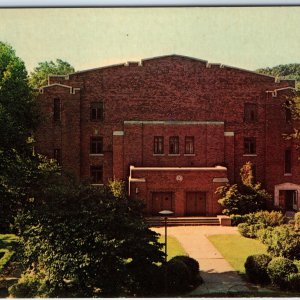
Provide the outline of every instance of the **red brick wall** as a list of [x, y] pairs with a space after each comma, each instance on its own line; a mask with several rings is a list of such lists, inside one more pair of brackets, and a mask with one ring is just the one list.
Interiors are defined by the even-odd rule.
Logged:
[[[295, 183], [300, 181], [299, 163], [297, 159], [297, 153], [293, 149], [293, 169], [292, 176], [283, 176], [283, 153], [286, 143], [281, 136], [287, 129], [284, 122], [284, 110], [282, 105], [289, 90], [278, 91], [277, 98], [266, 92], [294, 85], [293, 81], [275, 82], [274, 78], [235, 68], [213, 64], [208, 65], [205, 61], [175, 55], [145, 60], [141, 64], [119, 65], [95, 69], [72, 74], [68, 77], [53, 77], [49, 80], [52, 85], [54, 82], [80, 89], [74, 93], [73, 89], [57, 85], [48, 86], [39, 98], [44, 116], [42, 124], [37, 134], [37, 150], [52, 157], [53, 149], [58, 145], [62, 147], [64, 168], [74, 171], [76, 175], [82, 179], [89, 178], [90, 165], [102, 164], [104, 169], [104, 183], [115, 175], [126, 180], [129, 174], [129, 165], [142, 166], [213, 166], [218, 163], [228, 166], [228, 177], [231, 182], [239, 182], [239, 171], [243, 164], [248, 161], [255, 163], [257, 171], [257, 179], [267, 186], [268, 190], [272, 191], [276, 183], [289, 181]], [[127, 124], [133, 121], [161, 121], [224, 122], [222, 125], [206, 125], [202, 124], [176, 125]], [[51, 120], [52, 102], [57, 95], [63, 100], [62, 126], [55, 126]], [[96, 101], [104, 101], [104, 120], [100, 122], [90, 122], [90, 103]], [[102, 156], [90, 156], [90, 136], [104, 136], [104, 151]], [[256, 103], [258, 114], [257, 122], [250, 124], [244, 122], [244, 103]], [[165, 139], [165, 156], [153, 156], [153, 139], [154, 135], [163, 135]], [[180, 138], [180, 156], [168, 156], [168, 137], [177, 134]], [[256, 137], [256, 156], [244, 156], [244, 137]], [[195, 156], [184, 156], [184, 136], [195, 135]], [[113, 131], [123, 131], [124, 136], [114, 136]], [[224, 136], [224, 132], [234, 132], [233, 136]]]

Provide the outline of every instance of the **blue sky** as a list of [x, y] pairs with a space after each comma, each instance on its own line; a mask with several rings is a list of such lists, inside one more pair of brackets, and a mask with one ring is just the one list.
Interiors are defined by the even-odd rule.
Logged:
[[257, 68], [289, 63], [300, 63], [300, 32], [299, 27], [300, 7], [182, 7], [176, 8], [88, 8], [0, 9], [0, 40], [11, 44], [18, 54], [25, 62], [29, 72], [41, 61], [52, 60], [59, 58], [64, 59], [72, 64], [76, 70], [80, 70], [156, 56], [171, 54], [175, 53], [252, 70]]

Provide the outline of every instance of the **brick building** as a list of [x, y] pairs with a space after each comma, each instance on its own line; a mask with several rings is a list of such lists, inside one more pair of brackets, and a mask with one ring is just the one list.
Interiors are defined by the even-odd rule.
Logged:
[[65, 170], [72, 172], [80, 180], [90, 179], [96, 185], [106, 183], [112, 177], [125, 180], [131, 197], [135, 197], [145, 202], [147, 214], [154, 214], [163, 209], [171, 209], [178, 215], [215, 215], [223, 210], [217, 202], [216, 187], [228, 183], [239, 182], [239, 170], [248, 160], [254, 164], [256, 177], [275, 198], [269, 205], [280, 206], [287, 210], [298, 209], [300, 205], [298, 194], [300, 187], [300, 166], [295, 146], [292, 140], [285, 140], [282, 135], [292, 130], [293, 126], [290, 112], [285, 105], [292, 94], [295, 82], [288, 80], [277, 81], [274, 77], [258, 74], [254, 72], [178, 55], [170, 55], [132, 62], [82, 71], [66, 76], [50, 76], [48, 85], [40, 89], [39, 100], [43, 117], [43, 121], [36, 135], [38, 151], [50, 157], [56, 158]]

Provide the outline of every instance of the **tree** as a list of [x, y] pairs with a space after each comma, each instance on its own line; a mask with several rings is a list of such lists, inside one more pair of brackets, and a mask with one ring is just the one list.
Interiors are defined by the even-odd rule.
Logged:
[[66, 75], [72, 73], [76, 72], [75, 71], [74, 67], [72, 66], [67, 62], [60, 59], [56, 59], [56, 62], [50, 61], [40, 62], [38, 65], [30, 75], [30, 83], [32, 87], [37, 88], [47, 85], [48, 81], [48, 76], [51, 75]]
[[29, 87], [27, 73], [24, 63], [16, 54], [14, 50], [10, 45], [0, 42], [0, 140], [0, 213], [1, 225], [8, 225], [17, 208], [18, 204], [24, 200], [27, 196], [31, 172], [38, 166], [37, 157], [33, 157], [32, 148], [32, 134], [38, 123], [38, 117], [36, 103], [35, 105], [33, 90]]
[[[144, 295], [155, 291], [151, 285], [153, 281], [151, 277], [159, 267], [155, 264], [163, 262], [163, 253], [160, 249], [161, 245], [157, 241], [157, 234], [149, 230], [142, 217], [141, 202], [129, 200], [125, 197], [115, 198], [108, 188], [97, 189], [87, 185], [76, 186], [71, 181], [58, 178], [57, 182], [47, 186], [18, 217], [16, 222], [19, 234], [24, 245], [25, 263], [28, 267], [26, 274], [32, 274], [37, 279], [35, 296], [58, 297], [79, 297]], [[18, 286], [14, 286], [14, 291], [18, 291]]]
[[299, 91], [300, 87], [300, 64], [294, 63], [295, 64], [291, 64], [279, 65], [269, 69], [269, 67], [265, 68], [257, 69], [256, 72], [263, 74], [270, 75], [275, 77], [279, 79], [291, 79], [296, 80], [296, 87]]
[[216, 192], [220, 195], [219, 203], [224, 207], [223, 213], [226, 215], [240, 214], [242, 215], [247, 214], [253, 212], [259, 211], [265, 208], [267, 201], [271, 199], [271, 196], [262, 188], [260, 183], [254, 183], [253, 170], [253, 166], [251, 162], [247, 162], [241, 169], [240, 173], [242, 182], [242, 184], [238, 186], [237, 184], [231, 185], [222, 186], [218, 188]]

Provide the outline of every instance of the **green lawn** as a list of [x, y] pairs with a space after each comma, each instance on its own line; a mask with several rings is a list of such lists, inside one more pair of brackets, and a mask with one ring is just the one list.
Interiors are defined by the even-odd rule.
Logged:
[[[170, 260], [173, 257], [179, 255], [187, 255], [187, 254], [182, 246], [177, 239], [173, 236], [168, 235], [167, 240], [167, 250], [168, 258], [166, 259]], [[162, 243], [166, 242], [165, 241], [165, 236], [163, 235], [162, 234], [159, 238], [159, 242]], [[164, 246], [162, 250], [164, 251]]]
[[6, 264], [9, 262], [15, 252], [18, 242], [18, 238], [16, 235], [12, 234], [0, 234], [0, 273], [1, 273]]
[[246, 258], [250, 255], [267, 253], [266, 250], [266, 246], [257, 240], [253, 239], [246, 238], [238, 235], [214, 235], [212, 236], [208, 236], [208, 238], [224, 257], [231, 265], [233, 268], [242, 274], [245, 274], [245, 270], [244, 265]]

